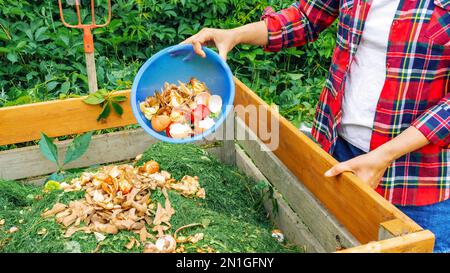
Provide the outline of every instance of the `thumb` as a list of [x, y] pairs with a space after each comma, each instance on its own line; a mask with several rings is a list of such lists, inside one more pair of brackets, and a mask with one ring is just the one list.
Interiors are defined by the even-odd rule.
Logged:
[[218, 47], [219, 54], [222, 58], [222, 59], [226, 61], [227, 59], [227, 55], [229, 51], [229, 50], [223, 47], [219, 46]]
[[344, 172], [348, 171], [352, 171], [351, 167], [347, 164], [344, 162], [345, 163], [340, 163], [336, 165], [327, 171], [326, 171], [324, 175], [327, 177], [333, 177], [338, 175]]

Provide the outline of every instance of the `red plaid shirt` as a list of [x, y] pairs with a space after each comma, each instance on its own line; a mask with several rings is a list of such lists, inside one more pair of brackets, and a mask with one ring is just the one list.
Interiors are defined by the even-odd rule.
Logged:
[[[386, 79], [377, 106], [371, 142], [371, 150], [392, 139], [411, 126], [416, 127], [430, 140], [430, 144], [414, 152], [405, 155], [395, 161], [387, 170], [376, 191], [394, 204], [405, 205], [428, 205], [448, 199], [450, 195], [450, 16], [450, 0], [401, 0], [390, 31], [386, 63]], [[269, 42], [265, 49], [269, 51], [278, 51], [285, 47], [298, 46], [316, 40], [320, 32], [338, 19], [338, 28], [336, 44], [328, 76], [318, 104], [312, 133], [325, 150], [331, 153], [334, 148], [342, 115], [341, 107], [346, 75], [361, 39], [363, 28], [372, 0], [301, 0], [290, 7], [277, 13], [270, 7], [266, 9], [263, 16], [269, 31]]]

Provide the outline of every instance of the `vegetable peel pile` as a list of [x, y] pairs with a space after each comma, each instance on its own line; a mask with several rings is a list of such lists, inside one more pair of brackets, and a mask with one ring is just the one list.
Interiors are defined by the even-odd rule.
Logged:
[[[0, 252], [49, 253], [61, 252], [72, 253], [121, 253], [154, 251], [154, 247], [170, 246], [171, 238], [176, 240], [175, 252], [202, 253], [218, 252], [223, 253], [262, 253], [297, 252], [303, 250], [286, 242], [280, 243], [272, 236], [272, 230], [276, 228], [267, 218], [267, 213], [261, 203], [262, 193], [260, 184], [233, 167], [225, 165], [199, 146], [187, 144], [172, 144], [159, 142], [149, 147], [138, 160], [133, 168], [155, 168], [155, 164], [144, 164], [153, 160], [159, 163], [160, 169], [159, 173], [168, 172], [174, 180], [166, 190], [170, 203], [170, 207], [175, 211], [170, 218], [170, 227], [160, 219], [164, 234], [171, 237], [159, 237], [158, 229], [153, 230], [159, 202], [162, 208], [167, 209], [165, 194], [160, 186], [156, 185], [154, 190], [148, 189], [150, 203], [154, 205], [149, 215], [150, 225], [145, 221], [146, 231], [140, 229], [131, 230], [123, 229], [114, 234], [93, 231], [86, 233], [82, 230], [75, 232], [69, 237], [65, 236], [71, 225], [67, 228], [57, 222], [55, 215], [44, 218], [40, 215], [50, 210], [59, 202], [69, 208], [71, 202], [85, 200], [86, 190], [82, 190], [82, 182], [71, 183], [72, 179], [80, 180], [84, 173], [98, 174], [102, 171], [96, 167], [83, 169], [66, 170], [65, 178], [55, 189], [46, 191], [43, 186], [27, 185], [14, 181], [0, 180]], [[187, 175], [193, 178], [197, 177], [201, 187], [206, 193], [206, 198], [197, 197], [198, 192], [201, 197], [202, 191], [189, 191], [192, 182], [182, 178]], [[108, 191], [114, 192], [114, 184], [106, 183]], [[80, 220], [79, 228], [86, 227], [85, 222]], [[172, 187], [183, 187], [186, 191], [176, 189]], [[166, 212], [160, 211], [161, 216], [166, 217]], [[110, 196], [104, 193], [104, 201]], [[109, 210], [98, 207], [104, 213]], [[144, 196], [143, 191], [135, 196]], [[136, 210], [134, 214], [138, 216], [140, 211]]]
[[179, 86], [165, 82], [162, 92], [155, 91], [154, 95], [147, 98], [139, 104], [141, 111], [144, 115], [151, 123], [153, 129], [157, 132], [165, 132], [166, 136], [179, 139], [191, 137], [196, 134], [200, 134], [214, 126], [216, 120], [220, 114], [222, 107], [222, 98], [217, 95], [211, 95], [205, 83], [201, 82], [195, 78], [191, 78], [189, 82], [185, 84], [178, 80]]
[[[115, 234], [122, 230], [132, 231], [138, 234], [141, 242], [146, 243], [147, 239], [155, 239], [155, 236], [148, 232], [146, 224], [151, 227], [153, 232], [157, 232], [156, 242], [150, 242], [145, 245], [144, 253], [164, 253], [175, 252], [177, 242], [173, 236], [164, 233], [171, 227], [170, 220], [175, 212], [171, 205], [167, 190], [174, 190], [187, 197], [205, 198], [205, 189], [201, 188], [197, 177], [185, 176], [178, 182], [172, 178], [170, 173], [166, 171], [160, 171], [159, 165], [156, 161], [152, 160], [147, 162], [142, 166], [136, 168], [131, 165], [113, 165], [100, 168], [97, 173], [85, 172], [79, 177], [71, 180], [70, 184], [64, 183], [60, 186], [65, 192], [78, 191], [85, 191], [84, 199], [72, 201], [67, 205], [60, 203], [54, 204], [52, 208], [44, 211], [41, 216], [45, 218], [55, 216], [55, 221], [67, 228], [64, 237], [70, 237], [76, 232], [81, 231], [88, 233], [94, 232], [98, 233]], [[165, 200], [164, 208], [160, 202], [152, 203], [150, 193], [158, 188], [162, 190]], [[203, 235], [199, 233], [190, 239], [191, 243], [199, 241]], [[140, 243], [133, 238], [126, 247], [131, 249], [135, 243]]]

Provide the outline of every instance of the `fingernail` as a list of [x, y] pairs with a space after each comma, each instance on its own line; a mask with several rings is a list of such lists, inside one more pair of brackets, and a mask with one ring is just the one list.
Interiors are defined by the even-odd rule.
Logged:
[[332, 173], [331, 174], [331, 170], [326, 171], [324, 174], [326, 177], [331, 177]]

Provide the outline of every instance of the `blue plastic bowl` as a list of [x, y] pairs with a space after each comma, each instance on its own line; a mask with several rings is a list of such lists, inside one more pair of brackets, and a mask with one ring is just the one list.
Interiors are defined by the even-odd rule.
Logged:
[[[230, 111], [231, 107], [226, 107], [233, 105], [235, 93], [235, 87], [233, 77], [230, 69], [226, 62], [215, 52], [207, 48], [203, 48], [206, 54], [206, 59], [193, 54], [192, 60], [183, 61], [187, 54], [182, 54], [173, 57], [169, 52], [180, 51], [184, 51], [188, 54], [192, 54], [193, 50], [192, 45], [177, 45], [165, 49], [159, 52], [146, 61], [140, 69], [133, 82], [131, 96], [131, 103], [133, 114], [137, 121], [146, 132], [156, 138], [162, 141], [174, 143], [185, 143], [197, 141], [212, 133], [223, 123]], [[189, 81], [192, 76], [205, 83], [212, 94], [221, 96], [223, 103], [222, 112], [219, 118], [213, 127], [202, 133], [189, 138], [176, 139], [165, 136], [164, 132], [157, 132], [152, 129], [151, 122], [145, 118], [144, 114], [140, 110], [139, 103], [145, 100], [148, 96], [152, 96], [156, 90], [161, 90], [165, 82], [178, 84], [178, 80], [185, 82]]]

